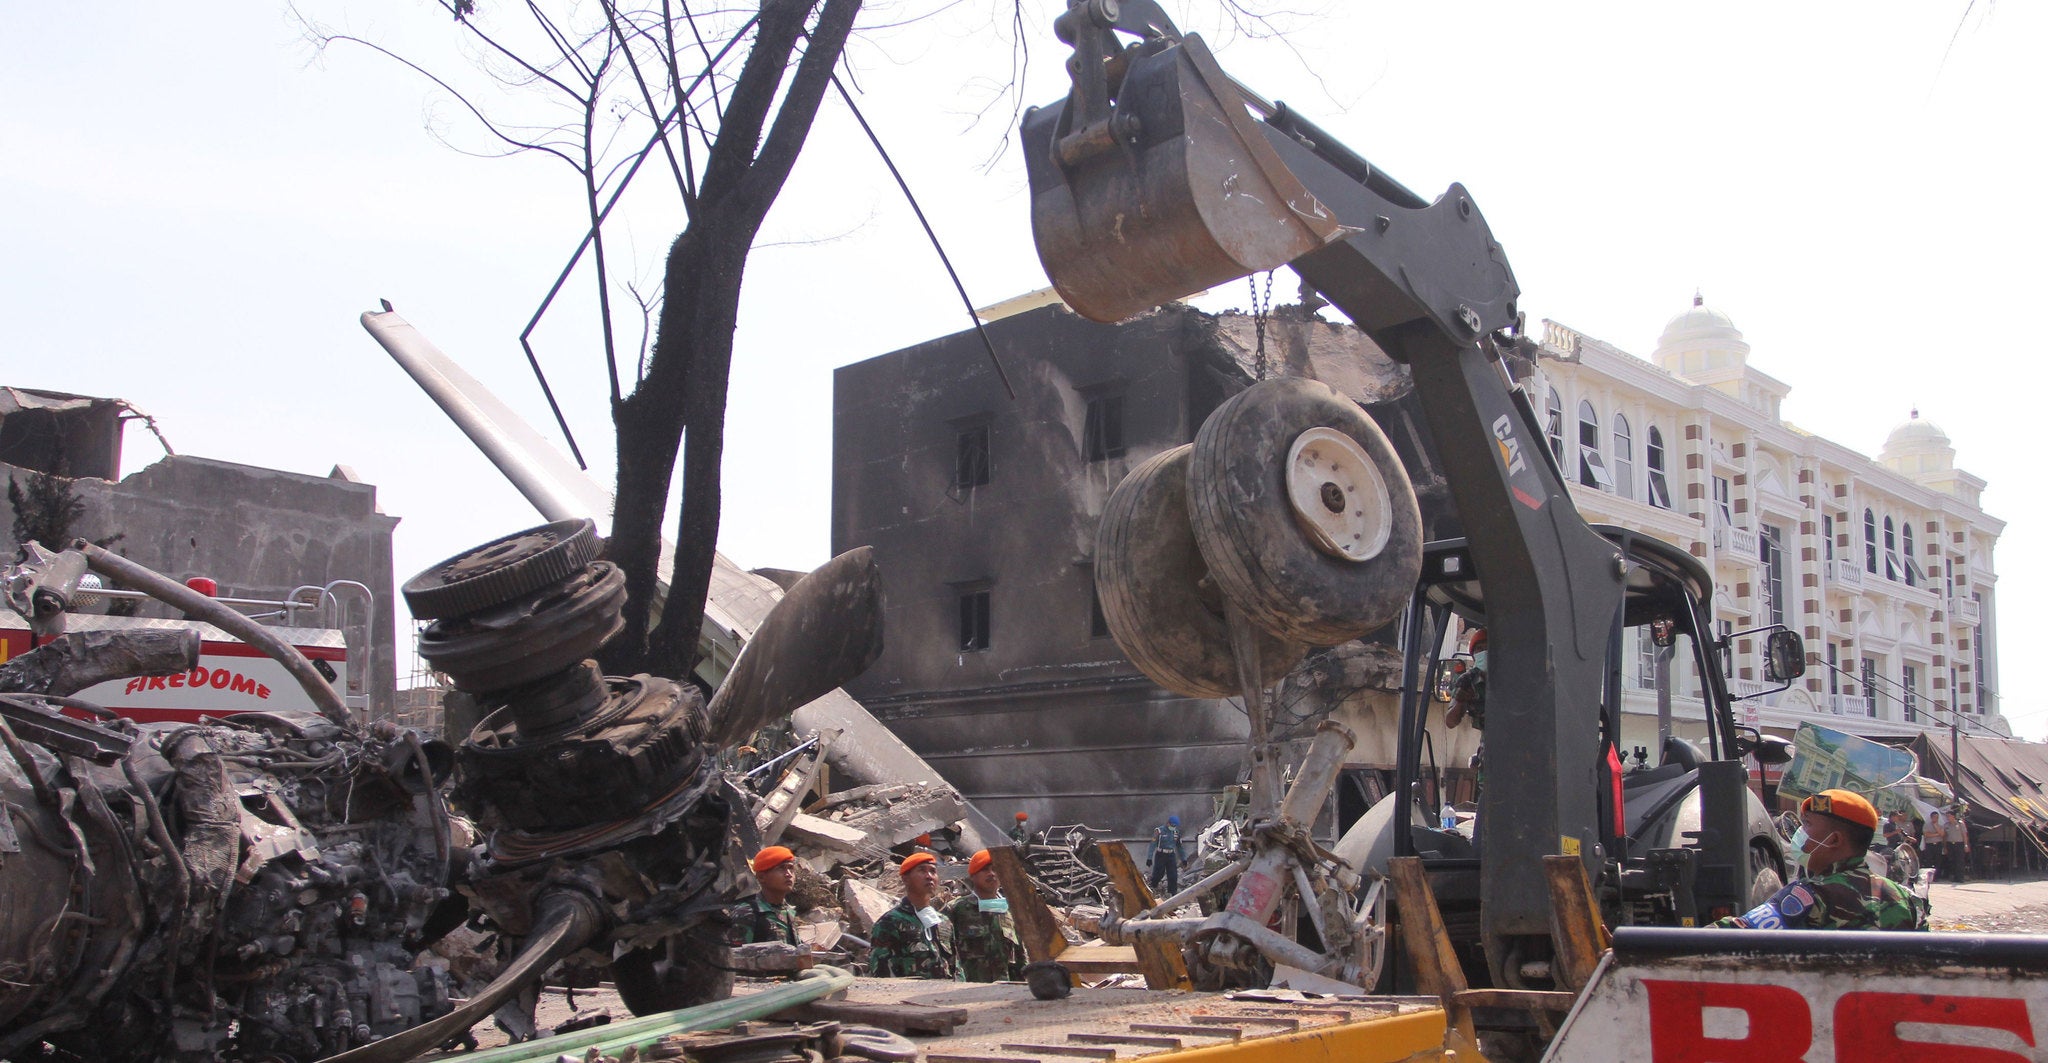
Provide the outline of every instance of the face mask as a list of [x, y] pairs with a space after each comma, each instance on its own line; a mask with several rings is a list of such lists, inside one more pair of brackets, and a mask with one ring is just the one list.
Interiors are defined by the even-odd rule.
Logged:
[[1485, 670], [1487, 666], [1488, 655], [1486, 650], [1481, 650], [1474, 653], [1473, 657], [1474, 667], [1480, 670]]
[[916, 910], [916, 915], [926, 929], [934, 928], [945, 921], [942, 915], [930, 907], [924, 907]]
[[985, 913], [1000, 914], [1009, 913], [1009, 905], [1006, 897], [998, 897], [993, 899], [978, 899], [978, 905], [979, 911]]

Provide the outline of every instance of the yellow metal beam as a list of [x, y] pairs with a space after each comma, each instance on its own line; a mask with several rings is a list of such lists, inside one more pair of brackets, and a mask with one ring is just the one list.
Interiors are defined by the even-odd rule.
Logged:
[[[1126, 846], [1118, 842], [1096, 844], [1105, 869], [1116, 889], [1122, 917], [1130, 918], [1152, 908], [1156, 902]], [[1189, 989], [1192, 983], [1177, 945], [1157, 938], [1136, 943], [1134, 949], [1149, 988], [1154, 990]]]
[[[1409, 1063], [1444, 1059], [1445, 1013], [1437, 1008], [1403, 1014], [1328, 1025], [1287, 1034], [1250, 1038], [1240, 1041], [1164, 1053], [1146, 1058], [1174, 1063]], [[1467, 1063], [1478, 1055], [1459, 1053], [1456, 1058]]]

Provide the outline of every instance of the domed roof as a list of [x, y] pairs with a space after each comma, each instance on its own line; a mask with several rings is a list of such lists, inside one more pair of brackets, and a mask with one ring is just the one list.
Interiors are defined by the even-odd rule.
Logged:
[[1682, 348], [1694, 348], [1718, 344], [1726, 346], [1741, 344], [1747, 349], [1743, 336], [1727, 314], [1704, 306], [1701, 296], [1696, 292], [1693, 304], [1688, 310], [1670, 319], [1660, 335], [1657, 347], [1659, 351]]
[[1909, 446], [1926, 447], [1946, 447], [1950, 445], [1950, 439], [1938, 425], [1919, 416], [1915, 407], [1909, 414], [1909, 420], [1895, 427], [1888, 436], [1885, 445], [1886, 450]]

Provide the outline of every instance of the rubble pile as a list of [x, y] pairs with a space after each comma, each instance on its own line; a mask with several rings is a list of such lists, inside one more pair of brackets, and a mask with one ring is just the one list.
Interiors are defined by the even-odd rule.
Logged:
[[[758, 767], [748, 773], [760, 792], [753, 795], [755, 823], [762, 825], [761, 843], [786, 845], [796, 855], [797, 879], [787, 900], [798, 912], [800, 938], [823, 954], [817, 961], [860, 963], [873, 925], [904, 895], [897, 863], [914, 851], [930, 851], [940, 856], [942, 891], [939, 907], [966, 893], [966, 860], [973, 854], [963, 839], [967, 803], [953, 788], [917, 783], [869, 784], [817, 796], [821, 778], [811, 753], [829, 746], [834, 736], [777, 736], [790, 747], [762, 764], [782, 769], [777, 777], [765, 777]], [[1039, 901], [1047, 906], [1060, 935], [1071, 945], [1096, 945], [1109, 897], [1110, 878], [1092, 857], [1093, 839], [1082, 829], [1054, 833], [1062, 844], [1027, 841], [1013, 845]]]

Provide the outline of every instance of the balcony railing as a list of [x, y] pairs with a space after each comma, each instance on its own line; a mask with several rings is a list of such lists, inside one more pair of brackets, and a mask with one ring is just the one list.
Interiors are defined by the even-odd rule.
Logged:
[[1724, 554], [1730, 557], [1752, 563], [1759, 562], [1759, 543], [1757, 533], [1751, 530], [1725, 525], [1718, 525], [1713, 530], [1712, 541], [1717, 554]]
[[1846, 558], [1838, 558], [1827, 563], [1827, 576], [1830, 582], [1848, 589], [1860, 589], [1864, 584], [1865, 572], [1857, 563]]
[[1860, 696], [1836, 693], [1822, 696], [1818, 701], [1820, 710], [1836, 716], [1867, 715], [1867, 706]]
[[1978, 602], [1971, 598], [1956, 596], [1949, 600], [1950, 615], [1957, 621], [1975, 626], [1981, 622], [1981, 613]]
[[1745, 697], [1758, 694], [1781, 685], [1757, 680], [1737, 678], [1732, 678], [1725, 681], [1731, 697]]

